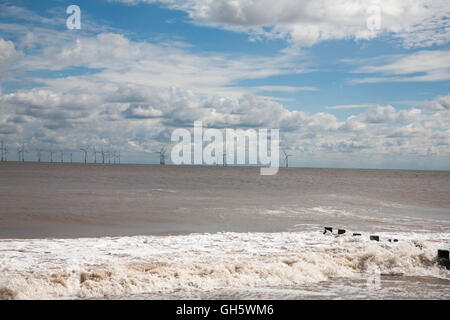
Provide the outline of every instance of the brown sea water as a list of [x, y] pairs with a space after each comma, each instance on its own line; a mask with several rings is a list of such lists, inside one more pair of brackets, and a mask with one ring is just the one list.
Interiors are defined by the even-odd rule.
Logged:
[[[450, 272], [437, 266], [435, 259], [437, 248], [450, 248], [450, 171], [424, 171], [337, 169], [283, 168], [274, 176], [259, 176], [259, 168], [243, 167], [72, 164], [7, 162], [0, 165], [0, 298], [215, 298], [410, 298], [450, 299]], [[347, 229], [346, 234], [339, 237], [322, 234], [323, 226]], [[381, 281], [379, 287], [366, 284], [373, 271]], [[369, 241], [369, 234], [380, 234], [381, 242]], [[352, 232], [362, 233], [362, 237], [351, 237]], [[400, 241], [389, 242], [393, 237]]]
[[450, 216], [450, 172], [424, 171], [280, 168], [276, 176], [259, 176], [259, 168], [237, 167], [188, 167], [145, 165], [108, 165], [8, 163], [0, 165], [0, 237], [7, 238], [100, 236], [105, 235], [136, 235], [226, 231], [247, 232], [259, 231], [263, 232], [290, 231], [297, 225], [333, 225], [357, 230], [380, 231], [403, 227], [405, 232], [412, 228], [433, 231], [448, 231]]

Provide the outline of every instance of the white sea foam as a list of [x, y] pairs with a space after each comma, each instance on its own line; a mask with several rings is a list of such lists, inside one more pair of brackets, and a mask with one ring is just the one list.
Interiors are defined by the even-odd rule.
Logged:
[[[102, 298], [110, 296], [124, 296], [148, 294], [165, 294], [182, 291], [185, 297], [189, 297], [189, 292], [257, 288], [274, 288], [290, 290], [301, 285], [314, 284], [334, 278], [363, 279], [370, 267], [376, 266], [384, 274], [405, 274], [409, 276], [430, 277], [450, 280], [449, 272], [436, 266], [435, 257], [437, 248], [450, 247], [450, 235], [446, 233], [428, 233], [424, 234], [406, 233], [396, 234], [380, 233], [382, 242], [368, 241], [368, 235], [354, 237], [347, 235], [339, 237], [328, 236], [315, 232], [194, 234], [179, 236], [150, 236], [56, 239], [0, 240], [0, 297], [4, 299], [53, 298]], [[396, 243], [388, 243], [387, 239], [394, 237], [400, 240]]]
[[151, 189], [152, 191], [164, 193], [177, 193], [177, 191], [176, 190], [166, 189], [159, 189], [155, 188], [157, 189]]

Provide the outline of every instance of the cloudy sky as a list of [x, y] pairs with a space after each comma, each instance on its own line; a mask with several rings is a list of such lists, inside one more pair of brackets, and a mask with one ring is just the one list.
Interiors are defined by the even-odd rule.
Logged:
[[[178, 127], [192, 127], [195, 120], [202, 120], [205, 126], [213, 128], [279, 128], [282, 148], [295, 156], [289, 160], [293, 166], [428, 169], [450, 169], [450, 7], [447, 0], [199, 0], [0, 1], [0, 138], [9, 148], [8, 159], [17, 159], [17, 148], [24, 142], [27, 150], [26, 159], [35, 160], [37, 149], [72, 152], [77, 160], [81, 159], [80, 147], [88, 145], [107, 150], [120, 150], [124, 162], [155, 163], [160, 161], [155, 151], [170, 141], [171, 132]], [[68, 30], [66, 7], [76, 3], [81, 9], [81, 29]]]

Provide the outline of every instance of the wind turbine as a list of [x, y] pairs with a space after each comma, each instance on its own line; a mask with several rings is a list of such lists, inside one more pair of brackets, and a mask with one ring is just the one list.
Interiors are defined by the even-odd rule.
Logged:
[[64, 154], [61, 150], [60, 154], [61, 156], [61, 163], [65, 162], [64, 161]]
[[24, 154], [26, 151], [24, 145], [24, 143], [23, 143], [21, 148], [18, 150], [19, 160], [20, 161], [24, 162]]
[[226, 154], [224, 151], [223, 156], [223, 165], [225, 168], [226, 164]]
[[24, 143], [22, 145], [22, 162], [24, 162], [24, 154], [27, 152], [25, 148]]
[[70, 163], [72, 163], [72, 151], [70, 154]]
[[82, 148], [79, 149], [84, 152], [84, 163], [87, 164], [87, 155], [89, 147], [89, 146]]
[[95, 146], [93, 148], [94, 160], [95, 165], [97, 162], [97, 152]]
[[105, 153], [103, 149], [103, 147], [101, 151], [102, 160], [102, 164], [106, 163], [105, 162]]
[[121, 155], [119, 150], [118, 155], [118, 162], [120, 165], [121, 161]]
[[4, 160], [4, 143], [2, 139], [1, 144], [1, 162], [5, 161]]
[[285, 160], [286, 168], [288, 168], [288, 160], [290, 156], [293, 156], [288, 154], [287, 154], [285, 150], [283, 150], [284, 156], [285, 156]]
[[41, 149], [37, 149], [37, 154], [38, 162], [41, 162]]
[[165, 165], [165, 159], [166, 147], [164, 145], [160, 150], [160, 151], [155, 153], [160, 154], [160, 165]]
[[6, 147], [3, 148], [4, 156], [4, 160], [5, 162], [9, 160], [7, 160], [8, 148]]
[[53, 160], [53, 155], [54, 151], [51, 150], [49, 151], [50, 155], [50, 161], [52, 164]]

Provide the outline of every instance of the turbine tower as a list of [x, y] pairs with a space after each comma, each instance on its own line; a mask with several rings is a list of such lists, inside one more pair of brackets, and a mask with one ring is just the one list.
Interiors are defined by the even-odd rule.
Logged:
[[2, 139], [1, 144], [1, 148], [0, 146], [1, 152], [1, 162], [5, 161], [4, 160], [4, 143]]
[[24, 145], [24, 143], [23, 143], [21, 148], [18, 151], [19, 161], [25, 162], [24, 161], [24, 154], [26, 151]]
[[155, 152], [160, 155], [160, 165], [165, 165], [165, 158], [166, 148], [164, 145], [160, 150], [159, 152]]
[[5, 162], [9, 160], [7, 160], [8, 148], [6, 147], [3, 148], [4, 156], [4, 160]]
[[287, 154], [285, 150], [283, 150], [284, 156], [285, 156], [285, 160], [286, 168], [288, 168], [288, 160], [290, 156], [293, 156], [288, 154]]
[[50, 161], [52, 164], [53, 160], [53, 155], [54, 151], [51, 150], [49, 151], [50, 155]]
[[93, 148], [94, 162], [96, 165], [97, 161], [97, 152], [95, 146]]
[[41, 162], [41, 149], [37, 149], [37, 154], [38, 162]]
[[64, 154], [61, 150], [60, 154], [61, 156], [61, 163], [65, 162], [64, 161]]
[[84, 163], [87, 164], [87, 155], [89, 147], [89, 146], [82, 148], [79, 149], [84, 152]]

